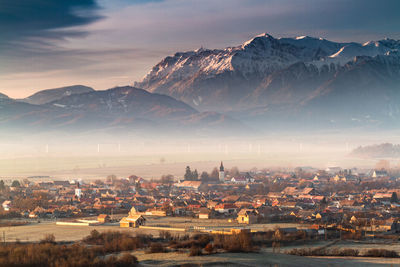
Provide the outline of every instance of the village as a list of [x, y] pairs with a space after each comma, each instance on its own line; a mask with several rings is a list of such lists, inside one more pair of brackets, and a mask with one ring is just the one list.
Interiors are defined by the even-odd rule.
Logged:
[[[293, 232], [303, 230], [310, 236], [322, 238], [349, 236], [369, 237], [400, 232], [400, 204], [397, 196], [400, 192], [400, 180], [386, 169], [372, 170], [368, 173], [360, 173], [355, 169], [344, 169], [334, 167], [323, 170], [301, 169], [282, 171], [272, 171], [268, 170], [240, 172], [236, 166], [226, 171], [222, 162], [209, 175], [206, 171], [200, 174], [187, 167], [184, 177], [177, 179], [170, 175], [165, 175], [157, 180], [145, 180], [134, 175], [126, 178], [118, 178], [112, 174], [103, 180], [86, 181], [72, 180], [39, 182], [29, 179], [0, 182], [2, 210], [0, 214], [2, 221], [11, 219], [26, 223], [51, 221], [57, 225], [82, 226], [108, 225], [123, 228], [135, 228], [184, 232], [202, 232], [231, 234], [242, 230], [263, 231], [268, 224], [273, 224], [282, 231]], [[168, 224], [168, 218], [185, 218], [196, 219], [194, 223]], [[162, 225], [153, 218], [163, 218]]]

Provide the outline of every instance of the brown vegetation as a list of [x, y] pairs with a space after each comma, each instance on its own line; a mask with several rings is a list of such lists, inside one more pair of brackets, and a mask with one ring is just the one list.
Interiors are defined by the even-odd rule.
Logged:
[[192, 246], [190, 250], [189, 256], [199, 256], [203, 255], [202, 250], [201, 248], [196, 246]]
[[371, 249], [367, 250], [364, 254], [360, 254], [359, 250], [355, 249], [347, 248], [343, 249], [335, 248], [331, 249], [321, 248], [302, 248], [298, 249], [296, 248], [286, 252], [288, 254], [299, 256], [335, 256], [364, 257], [378, 257], [395, 258], [400, 257], [396, 251], [383, 249]]
[[117, 252], [133, 250], [145, 247], [147, 247], [150, 242], [151, 238], [149, 236], [141, 235], [136, 236], [132, 236], [126, 233], [116, 232], [106, 232], [100, 233], [96, 230], [92, 230], [90, 235], [84, 238], [83, 241], [84, 243], [92, 245], [99, 245], [98, 249], [101, 249], [104, 253], [113, 252]]
[[309, 248], [302, 248], [298, 249], [296, 248], [287, 252], [287, 254], [289, 254], [299, 256], [349, 256], [356, 257], [359, 255], [359, 251], [355, 249], [351, 249], [349, 248], [345, 249], [341, 249], [335, 248], [336, 249], [314, 248], [315, 249]]
[[394, 258], [398, 258], [399, 256], [397, 252], [392, 250], [380, 249], [369, 249], [365, 254], [364, 252], [364, 256], [369, 257], [383, 257]]
[[76, 244], [68, 246], [49, 243], [44, 243], [40, 244], [16, 244], [4, 246], [0, 246], [0, 266], [19, 267], [23, 266], [36, 267], [44, 267], [48, 266], [61, 267], [70, 267], [68, 266], [81, 267], [113, 266], [117, 267], [132, 266], [137, 266], [137, 259], [133, 256], [128, 256], [124, 255], [120, 257], [106, 257], [96, 249]]
[[165, 253], [166, 251], [165, 247], [160, 243], [157, 243], [155, 242], [151, 244], [149, 248], [146, 252], [147, 253]]
[[253, 252], [255, 251], [255, 247], [253, 245], [252, 241], [251, 234], [247, 232], [240, 232], [242, 233], [231, 235], [215, 235], [214, 238], [214, 247], [223, 249], [228, 252]]

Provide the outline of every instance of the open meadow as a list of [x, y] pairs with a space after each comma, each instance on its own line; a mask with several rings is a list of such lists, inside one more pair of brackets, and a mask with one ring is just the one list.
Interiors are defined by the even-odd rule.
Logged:
[[[400, 242], [388, 240], [376, 240], [372, 243], [367, 241], [344, 241], [335, 242], [322, 240], [310, 243], [281, 246], [280, 253], [273, 253], [271, 248], [261, 248], [259, 252], [253, 253], [221, 253], [199, 256], [189, 256], [189, 252], [184, 251], [163, 253], [147, 253], [142, 249], [131, 252], [139, 261], [141, 266], [180, 266], [184, 265], [203, 266], [314, 266], [400, 266], [400, 259], [390, 258], [346, 257], [305, 257], [284, 254], [285, 252], [294, 248], [316, 248], [320, 247], [339, 248], [353, 248], [361, 251], [373, 248], [378, 248], [394, 250], [400, 254]], [[18, 240], [22, 242], [38, 242], [46, 236], [53, 233], [57, 242], [70, 242], [79, 241], [90, 234], [94, 229], [100, 232], [117, 231], [134, 234], [148, 234], [158, 238], [160, 230], [154, 229], [132, 228], [120, 228], [118, 222], [95, 226], [76, 226], [56, 225], [54, 221], [46, 221], [36, 222], [32, 221], [28, 224], [20, 226], [1, 227], [0, 231], [3, 232], [7, 242], [14, 242]], [[203, 227], [207, 229], [226, 229], [230, 227], [240, 227], [237, 223], [221, 219], [205, 220], [186, 218], [155, 217], [147, 216], [147, 226], [159, 226], [181, 228]], [[251, 229], [260, 231], [291, 227], [304, 227], [304, 225], [288, 223], [281, 224], [261, 224], [249, 226]], [[172, 235], [184, 235], [188, 232], [170, 231]], [[115, 220], [123, 215], [115, 215]]]
[[[14, 226], [0, 227], [1, 237], [4, 233], [7, 242], [14, 242], [18, 240], [22, 242], [36, 242], [41, 240], [46, 234], [54, 234], [57, 242], [62, 242], [77, 241], [90, 234], [91, 231], [95, 229], [100, 232], [109, 231], [117, 231], [128, 232], [134, 234], [150, 234], [154, 236], [158, 236], [160, 230], [137, 228], [120, 228], [118, 222], [94, 226], [82, 226], [56, 225], [56, 221], [47, 221], [43, 220], [39, 223], [35, 220], [25, 225], [19, 226]], [[213, 230], [219, 230], [240, 227], [244, 227], [234, 222], [230, 222], [226, 219], [216, 219], [206, 220], [177, 217], [158, 217], [146, 216], [146, 226], [163, 227], [169, 228], [170, 227], [179, 228], [183, 229], [197, 227]], [[252, 225], [251, 228], [255, 230], [273, 230], [279, 227], [283, 228], [290, 227], [304, 227], [304, 225], [289, 223], [282, 223], [278, 224], [260, 224]], [[185, 235], [185, 232], [170, 231], [174, 234]], [[114, 219], [118, 219], [124, 215], [115, 215]], [[96, 219], [92, 217], [87, 219]]]
[[369, 266], [400, 266], [400, 259], [395, 259], [366, 258], [338, 257], [305, 257], [288, 255], [284, 254], [267, 252], [263, 251], [259, 253], [225, 253], [202, 256], [189, 257], [187, 253], [157, 253], [147, 254], [142, 251], [138, 251], [134, 253], [142, 266], [182, 266], [186, 265], [191, 266], [272, 266], [301, 266], [305, 267], [312, 266], [352, 266], [356, 267]]

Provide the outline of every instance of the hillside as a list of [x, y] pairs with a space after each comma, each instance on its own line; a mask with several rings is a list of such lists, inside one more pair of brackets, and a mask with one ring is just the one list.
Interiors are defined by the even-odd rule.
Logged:
[[118, 87], [102, 91], [91, 91], [84, 93], [68, 95], [47, 104], [35, 105], [12, 99], [5, 99], [0, 102], [0, 126], [4, 129], [11, 131], [23, 129], [30, 129], [30, 133], [46, 131], [64, 131], [77, 133], [102, 131], [124, 133], [132, 133], [137, 132], [159, 134], [163, 131], [169, 131], [204, 132], [217, 132], [221, 130], [240, 129], [241, 123], [221, 114], [215, 113], [200, 112], [186, 104], [171, 97], [164, 95], [150, 93], [141, 89], [127, 86], [125, 87]]
[[94, 91], [94, 89], [93, 88], [81, 85], [73, 85], [75, 86], [70, 86], [52, 89], [40, 90], [42, 91], [37, 92], [30, 96], [24, 99], [21, 99], [21, 101], [31, 104], [40, 105], [48, 103], [53, 101], [58, 100], [66, 96], [85, 93]]

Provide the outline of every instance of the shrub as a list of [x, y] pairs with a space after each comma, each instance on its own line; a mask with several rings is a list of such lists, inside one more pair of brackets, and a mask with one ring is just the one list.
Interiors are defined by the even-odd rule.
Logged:
[[202, 249], [196, 246], [192, 246], [190, 250], [190, 252], [189, 256], [199, 256], [203, 255], [202, 250]]
[[150, 242], [151, 238], [148, 236], [143, 235], [139, 235], [134, 237], [126, 233], [122, 233], [117, 231], [113, 232], [106, 232], [100, 233], [94, 229], [89, 236], [85, 237], [82, 241], [87, 244], [96, 245], [101, 245], [104, 253], [111, 252], [116, 252], [132, 250], [144, 247]]
[[48, 243], [52, 244], [56, 244], [55, 239], [55, 238], [54, 234], [46, 234], [44, 238], [41, 240], [40, 241], [41, 244]]
[[218, 235], [214, 236], [214, 246], [218, 248], [222, 248], [227, 251], [230, 252], [252, 252], [254, 251], [254, 247], [252, 242], [251, 235], [249, 232], [242, 232], [238, 234], [228, 235]]
[[147, 253], [162, 253], [166, 252], [166, 251], [162, 244], [160, 243], [152, 243], [150, 246], [149, 251], [148, 249]]
[[344, 249], [340, 251], [340, 256], [346, 256], [357, 257], [359, 255], [359, 251], [356, 249], [346, 248], [348, 249]]
[[39, 244], [12, 244], [5, 246], [0, 246], [0, 266], [8, 266], [12, 267], [23, 266], [42, 267], [40, 266], [87, 267], [113, 266], [118, 267], [133, 266], [137, 266], [137, 259], [133, 256], [124, 254], [120, 257], [107, 257], [104, 261], [103, 258], [106, 255], [94, 247], [87, 247], [79, 244], [67, 245], [69, 246], [50, 243], [43, 243]]
[[133, 264], [137, 265], [138, 264], [138, 260], [135, 256], [130, 254], [131, 253], [123, 253], [117, 260], [118, 264], [123, 264], [125, 266], [131, 266]]
[[399, 257], [398, 253], [396, 251], [383, 249], [370, 249], [363, 255], [366, 257], [382, 257], [395, 258]]
[[323, 248], [318, 248], [314, 249], [308, 248], [301, 248], [299, 249], [295, 248], [285, 253], [300, 256], [348, 256], [355, 257], [359, 256], [359, 251], [356, 249], [349, 249], [351, 248], [343, 249], [335, 248], [331, 250]]
[[159, 231], [159, 234], [160, 238], [167, 240], [171, 240], [172, 238], [172, 236], [170, 232], [168, 231], [163, 230]]
[[202, 247], [205, 247], [211, 240], [211, 239], [210, 235], [206, 234], [199, 234], [197, 235], [196, 235], [192, 238], [196, 241], [195, 243]]

